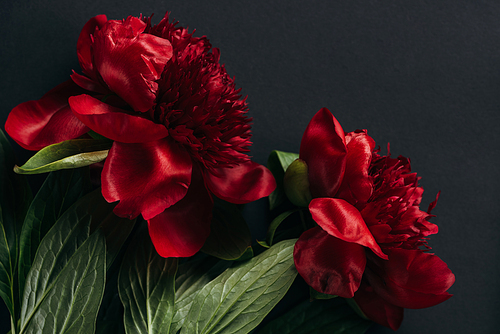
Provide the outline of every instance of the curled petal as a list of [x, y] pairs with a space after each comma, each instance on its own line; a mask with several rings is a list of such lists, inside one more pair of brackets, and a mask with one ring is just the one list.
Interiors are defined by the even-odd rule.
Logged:
[[387, 252], [389, 252], [389, 261], [380, 261], [377, 267], [372, 270], [367, 269], [366, 276], [369, 283], [373, 288], [375, 292], [388, 302], [397, 306], [407, 308], [424, 308], [433, 306], [442, 302], [453, 296], [446, 291], [455, 283], [455, 276], [444, 262], [438, 257], [432, 254], [426, 253], [420, 250], [392, 249]]
[[396, 331], [400, 326], [404, 316], [404, 308], [396, 306], [386, 301], [373, 291], [373, 288], [362, 282], [361, 285], [353, 297], [355, 301], [366, 316], [373, 321], [379, 324], [390, 328]]
[[178, 202], [158, 215], [148, 220], [149, 229], [149, 233], [156, 250], [163, 257], [188, 257], [193, 255], [200, 250], [210, 233], [210, 225], [212, 214], [213, 201], [203, 182], [201, 175], [197, 168], [193, 167], [193, 172], [192, 181], [186, 196]]
[[79, 62], [82, 69], [84, 73], [96, 81], [97, 78], [93, 64], [92, 59], [92, 36], [96, 30], [102, 28], [107, 21], [106, 15], [99, 15], [90, 19], [84, 26], [79, 36], [77, 43], [77, 53]]
[[373, 150], [375, 146], [375, 141], [367, 135], [366, 130], [348, 133], [345, 138], [347, 147], [346, 167], [343, 179], [339, 189], [335, 198], [341, 198], [354, 205], [360, 202], [365, 203], [368, 201], [372, 193], [373, 183], [371, 178], [368, 174], [368, 170], [370, 166]]
[[68, 98], [71, 96], [85, 93], [86, 91], [79, 87], [70, 80], [69, 80], [57, 86], [46, 94], [39, 100], [24, 102], [13, 109], [9, 115], [5, 125], [5, 129], [10, 136], [20, 145], [25, 149], [34, 150], [39, 150], [46, 146], [67, 140], [76, 138], [89, 131], [89, 128], [73, 115], [68, 103]]
[[93, 55], [96, 68], [110, 89], [116, 93], [133, 107], [135, 111], [145, 112], [153, 106], [156, 96], [158, 85], [155, 81], [159, 79], [166, 63], [172, 56], [172, 47], [169, 40], [148, 34], [142, 34], [147, 24], [135, 17], [130, 17], [123, 21], [108, 21], [99, 31], [94, 34]]
[[88, 95], [80, 95], [69, 98], [69, 103], [75, 115], [79, 119], [94, 131], [110, 139], [124, 143], [139, 143], [151, 141], [155, 141], [168, 136], [168, 129], [163, 125], [154, 123], [150, 120], [138, 116], [130, 115], [125, 111], [102, 102]]
[[380, 257], [384, 259], [389, 258], [384, 254], [366, 225], [359, 211], [353, 206], [342, 199], [326, 198], [317, 198], [312, 200], [309, 205], [309, 209], [315, 222], [330, 235], [350, 243], [355, 243], [369, 248]]
[[106, 160], [101, 177], [103, 197], [109, 202], [120, 201], [113, 211], [119, 216], [133, 218], [141, 214], [146, 219], [150, 219], [182, 199], [186, 194], [191, 181], [192, 163], [188, 153], [168, 138], [145, 143], [130, 144], [114, 142]]
[[218, 197], [231, 203], [240, 204], [248, 203], [269, 195], [276, 187], [276, 182], [271, 172], [265, 167], [252, 161], [248, 161], [231, 168], [219, 168], [209, 172], [205, 172], [205, 178], [208, 187], [213, 194]]
[[344, 131], [339, 123], [327, 108], [322, 108], [312, 119], [307, 127], [302, 139], [300, 150], [300, 158], [307, 163], [309, 170], [309, 179], [312, 197], [334, 197], [340, 185], [344, 175], [346, 160], [346, 151]]
[[304, 232], [297, 241], [294, 248], [294, 261], [298, 272], [303, 277], [307, 284], [319, 292], [333, 295], [337, 295], [346, 298], [352, 298], [355, 292], [359, 287], [366, 263], [366, 257], [364, 248], [356, 243], [349, 243], [331, 236], [319, 227], [315, 227]]

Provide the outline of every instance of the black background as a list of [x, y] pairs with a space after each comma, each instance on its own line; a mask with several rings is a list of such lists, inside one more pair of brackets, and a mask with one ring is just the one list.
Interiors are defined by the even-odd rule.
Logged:
[[[5, 123], [9, 111], [19, 103], [38, 98], [57, 84], [68, 79], [72, 69], [79, 71], [76, 53], [76, 41], [82, 27], [90, 17], [105, 13], [109, 20], [154, 13], [156, 24], [167, 10], [184, 26], [197, 29], [196, 36], [206, 35], [221, 52], [223, 61], [250, 104], [250, 116], [254, 118], [252, 155], [255, 161], [265, 164], [270, 150], [298, 151], [302, 134], [311, 117], [322, 107], [329, 107], [347, 132], [364, 127], [383, 149], [389, 141], [393, 155], [405, 155], [412, 159], [413, 170], [422, 176], [421, 184], [425, 190], [423, 207], [433, 200], [437, 191], [442, 190], [433, 221], [440, 227], [440, 233], [431, 238], [430, 245], [456, 274], [456, 283], [449, 291], [455, 295], [444, 303], [428, 309], [407, 311], [399, 333], [496, 333], [500, 322], [499, 284], [499, 157], [498, 113], [500, 106], [500, 2], [487, 0], [369, 1], [214, 1], [104, 0], [97, 2], [3, 0], [0, 9], [0, 79], [1, 125]], [[265, 231], [265, 203], [261, 202], [246, 209], [257, 238]], [[0, 332], [7, 332], [9, 325], [6, 308], [1, 305]], [[388, 329], [375, 325], [370, 333], [391, 333]], [[21, 160], [28, 156], [17, 146]]]

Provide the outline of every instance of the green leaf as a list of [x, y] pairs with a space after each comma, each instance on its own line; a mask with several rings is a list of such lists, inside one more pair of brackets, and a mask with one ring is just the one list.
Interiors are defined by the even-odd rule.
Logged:
[[214, 202], [213, 216], [210, 228], [211, 232], [204, 245], [201, 250], [205, 253], [224, 260], [235, 260], [240, 258], [247, 250], [251, 245], [252, 240], [250, 231], [245, 221], [241, 212], [236, 205], [217, 199]]
[[292, 210], [284, 212], [277, 216], [271, 223], [268, 229], [266, 239], [266, 245], [271, 246], [272, 246], [274, 237], [276, 230], [283, 221], [292, 214], [300, 210], [301, 209], [294, 209], [296, 210]]
[[176, 284], [175, 311], [170, 330], [170, 333], [176, 333], [182, 328], [190, 309], [192, 301], [203, 287], [218, 276], [233, 263], [229, 261], [222, 261], [210, 256], [200, 253], [196, 259], [191, 259], [179, 266], [176, 278]]
[[75, 202], [81, 197], [90, 191], [90, 181], [88, 169], [84, 168], [79, 169], [51, 172], [36, 195], [29, 208], [25, 218], [20, 237], [19, 280], [20, 293], [24, 291], [24, 282], [35, 256], [39, 243], [48, 231], [62, 214]]
[[254, 258], [229, 269], [206, 285], [198, 292], [192, 302], [181, 333], [222, 333], [226, 334], [233, 333], [247, 333], [257, 326], [267, 314], [278, 302], [285, 295], [297, 274], [293, 261], [293, 247], [296, 240], [287, 240], [277, 244]]
[[[85, 241], [74, 252], [74, 248], [81, 240], [83, 235], [76, 235], [71, 232], [87, 227], [88, 234], [88, 224], [80, 221], [77, 228], [70, 231], [70, 237], [66, 237], [53, 229], [43, 239], [31, 270], [27, 278], [27, 287], [24, 295], [21, 318], [21, 334], [28, 333], [94, 333], [97, 314], [104, 290], [106, 265], [105, 240], [101, 231], [97, 231]], [[58, 248], [58, 253], [52, 252]], [[63, 247], [59, 247], [61, 241]]]
[[103, 160], [107, 157], [108, 151], [112, 145], [112, 141], [108, 140], [86, 139], [74, 139], [48, 146], [39, 151], [21, 167], [15, 166], [14, 171], [19, 174], [36, 174], [65, 169], [77, 168], [90, 165]]
[[275, 190], [270, 194], [269, 198], [270, 206], [270, 210], [272, 210], [285, 201], [286, 197], [284, 190], [283, 184], [283, 180], [286, 170], [291, 163], [295, 160], [299, 158], [299, 154], [293, 153], [284, 152], [275, 150], [276, 151], [272, 151], [268, 159], [268, 163], [267, 165], [269, 169], [273, 174], [276, 180], [277, 186]]
[[167, 333], [170, 327], [174, 311], [175, 287], [175, 275], [177, 268], [177, 258], [163, 258], [157, 254], [151, 241], [146, 227], [143, 227], [135, 236], [128, 248], [121, 267], [118, 284], [120, 297], [125, 309], [124, 321], [126, 334], [161, 333]]
[[259, 334], [302, 334], [327, 333], [338, 334], [344, 333], [349, 334], [363, 334], [373, 323], [359, 317], [347, 304], [343, 298], [334, 298], [336, 299], [324, 300], [305, 301], [283, 315], [269, 323], [257, 332]]
[[14, 173], [12, 169], [15, 164], [14, 154], [9, 142], [2, 131], [0, 129], [0, 294], [13, 318], [17, 320], [19, 309], [19, 290], [17, 276], [17, 272], [19, 245], [19, 237], [26, 212], [30, 204], [32, 198], [31, 191], [25, 177]]
[[310, 296], [311, 300], [316, 299], [325, 300], [332, 299], [338, 297], [337, 295], [331, 295], [323, 293], [317, 291], [311, 287], [309, 287], [310, 292]]

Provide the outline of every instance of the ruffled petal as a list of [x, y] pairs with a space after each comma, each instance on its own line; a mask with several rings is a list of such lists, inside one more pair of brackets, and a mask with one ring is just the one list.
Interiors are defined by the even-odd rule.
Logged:
[[113, 211], [119, 216], [133, 218], [141, 214], [146, 219], [151, 219], [179, 201], [186, 195], [191, 180], [192, 164], [190, 157], [186, 151], [168, 138], [145, 143], [130, 144], [114, 142], [106, 160], [101, 178], [103, 196], [109, 202], [120, 201]]
[[366, 316], [373, 321], [379, 324], [390, 328], [396, 330], [399, 328], [403, 320], [404, 314], [404, 308], [396, 306], [386, 301], [374, 292], [372, 288], [363, 282], [353, 297], [355, 301]]
[[82, 94], [87, 92], [79, 87], [70, 80], [69, 80], [57, 86], [46, 94], [39, 100], [24, 102], [13, 109], [9, 115], [5, 125], [5, 129], [10, 136], [20, 145], [24, 148], [30, 150], [39, 150], [46, 146], [67, 140], [76, 138], [89, 131], [89, 128], [73, 115], [68, 103], [68, 97], [75, 95]]
[[188, 257], [193, 255], [200, 250], [210, 233], [210, 225], [212, 214], [213, 201], [203, 182], [201, 175], [197, 168], [193, 167], [193, 172], [192, 181], [186, 196], [174, 205], [153, 218], [148, 220], [150, 237], [158, 254], [164, 257]]
[[106, 15], [99, 15], [90, 19], [84, 26], [79, 36], [77, 43], [77, 53], [79, 62], [82, 69], [84, 73], [93, 79], [97, 79], [94, 68], [92, 60], [92, 36], [98, 29], [102, 28], [107, 21]]
[[370, 270], [366, 270], [366, 277], [369, 283], [373, 288], [375, 292], [388, 302], [397, 306], [407, 308], [424, 308], [433, 306], [442, 302], [453, 296], [446, 291], [455, 283], [455, 276], [448, 267], [439, 257], [419, 250], [391, 249], [389, 252], [389, 261], [377, 261], [377, 266]]
[[366, 264], [366, 257], [364, 248], [358, 244], [346, 242], [331, 236], [319, 227], [315, 227], [304, 232], [297, 241], [294, 248], [294, 261], [298, 272], [303, 277], [307, 284], [319, 292], [346, 298], [352, 298], [355, 292], [359, 287]]
[[276, 187], [276, 182], [271, 172], [265, 167], [252, 161], [248, 161], [231, 168], [220, 168], [210, 171], [205, 172], [205, 178], [208, 187], [213, 194], [218, 197], [231, 203], [240, 204], [248, 203], [269, 195]]
[[342, 127], [328, 109], [322, 108], [312, 119], [306, 129], [302, 139], [300, 150], [300, 158], [307, 162], [309, 173], [309, 178], [311, 193], [313, 197], [334, 197], [341, 183], [345, 171], [346, 155], [345, 136]]
[[155, 123], [145, 118], [128, 114], [127, 111], [112, 106], [102, 102], [88, 95], [80, 95], [69, 98], [69, 103], [76, 117], [94, 131], [110, 139], [124, 143], [139, 143], [151, 141], [155, 141], [168, 136], [168, 130], [164, 125]]
[[360, 203], [366, 203], [369, 199], [372, 193], [373, 187], [373, 183], [371, 178], [368, 174], [368, 170], [371, 162], [372, 153], [375, 146], [375, 142], [371, 137], [367, 135], [366, 130], [362, 131], [358, 131], [349, 133], [345, 136], [347, 149], [346, 162], [346, 167], [343, 179], [339, 189], [335, 197], [343, 199], [353, 205]]
[[158, 85], [155, 81], [159, 79], [166, 63], [172, 56], [172, 46], [168, 40], [148, 34], [142, 34], [147, 24], [136, 17], [130, 17], [123, 21], [108, 21], [103, 28], [94, 34], [93, 54], [95, 66], [110, 89], [116, 93], [133, 107], [135, 111], [145, 112], [153, 106]]
[[312, 200], [309, 205], [309, 209], [315, 222], [330, 235], [350, 243], [355, 243], [369, 248], [380, 257], [384, 259], [389, 258], [384, 254], [366, 225], [359, 211], [353, 206], [342, 199], [326, 198], [317, 198]]

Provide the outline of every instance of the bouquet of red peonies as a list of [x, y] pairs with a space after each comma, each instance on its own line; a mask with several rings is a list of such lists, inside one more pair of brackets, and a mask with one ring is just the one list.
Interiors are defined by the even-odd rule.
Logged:
[[[300, 154], [272, 151], [267, 168], [249, 159], [251, 130], [246, 101], [220, 61], [220, 55], [206, 37], [198, 37], [165, 16], [156, 26], [145, 16], [110, 21], [103, 14], [88, 20], [77, 41], [77, 54], [81, 70], [37, 100], [22, 103], [12, 110], [4, 127], [8, 135], [23, 148], [37, 152], [26, 162], [17, 166], [11, 146], [4, 134], [0, 134], [1, 179], [0, 196], [0, 294], [11, 315], [11, 333], [270, 333], [363, 333], [375, 322], [395, 330], [402, 324], [404, 308], [426, 308], [448, 300], [455, 277], [446, 264], [429, 250], [428, 237], [439, 230], [430, 220], [437, 198], [426, 211], [419, 210], [423, 192], [407, 158], [382, 155], [365, 129], [346, 133], [328, 109], [321, 109], [312, 119], [303, 135]], [[274, 218], [269, 225], [266, 239], [254, 242], [241, 206], [267, 196]], [[43, 184], [33, 196], [26, 174], [48, 174]], [[292, 306], [278, 304], [286, 294], [295, 294], [299, 302]], [[276, 306], [281, 312], [267, 316]]]

